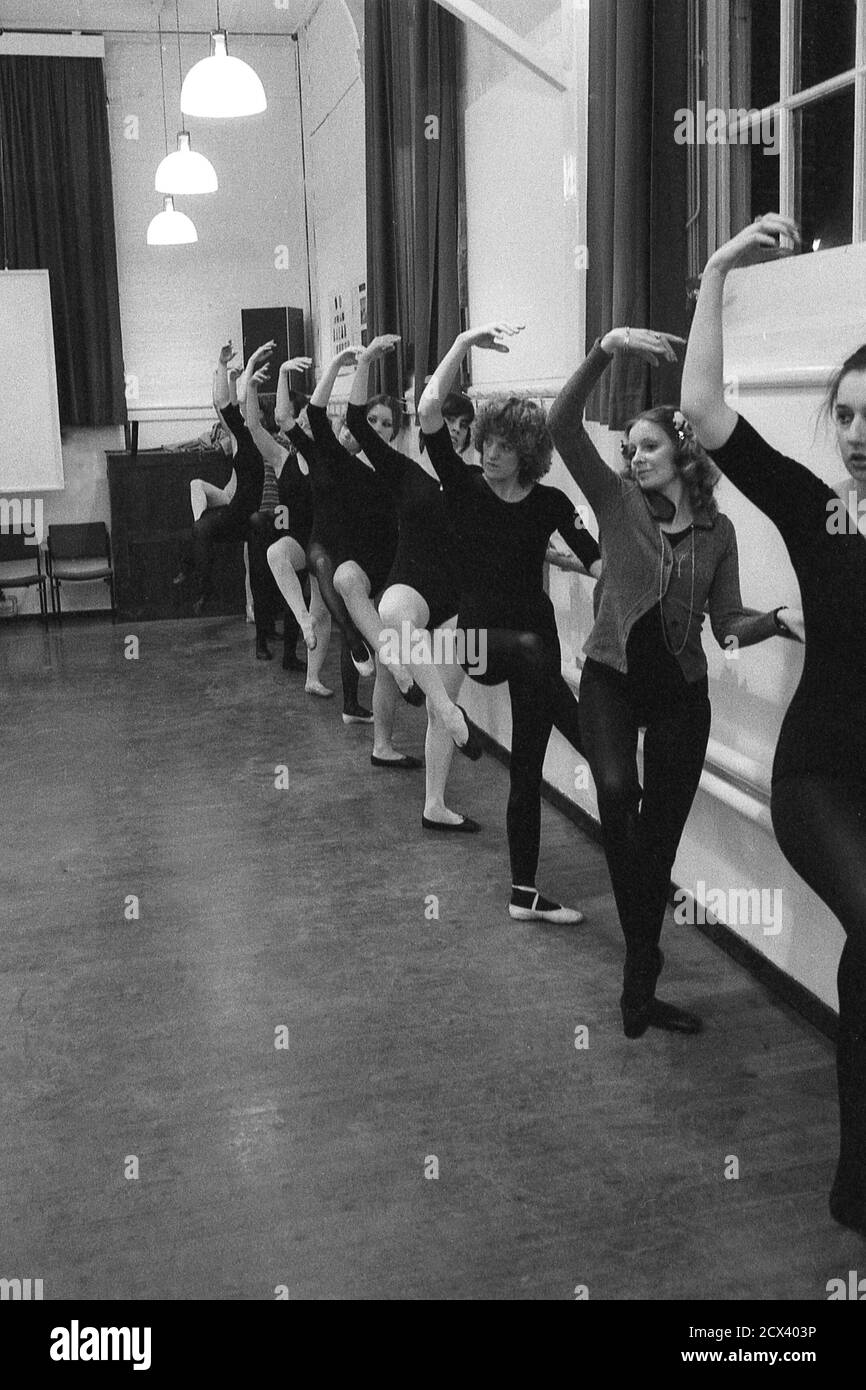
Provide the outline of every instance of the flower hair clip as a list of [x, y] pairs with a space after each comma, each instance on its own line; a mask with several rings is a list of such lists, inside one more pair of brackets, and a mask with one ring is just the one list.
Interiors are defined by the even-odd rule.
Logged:
[[686, 440], [694, 438], [694, 432], [693, 428], [681, 411], [678, 410], [673, 413], [672, 420], [673, 427], [681, 444], [685, 444]]

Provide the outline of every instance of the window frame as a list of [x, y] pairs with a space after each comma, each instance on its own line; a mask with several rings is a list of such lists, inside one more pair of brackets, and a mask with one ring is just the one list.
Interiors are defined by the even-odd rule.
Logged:
[[[780, 0], [780, 100], [757, 111], [746, 120], [730, 122], [726, 143], [708, 148], [707, 238], [709, 255], [731, 236], [732, 196], [730, 146], [741, 142], [743, 134], [773, 115], [778, 123], [780, 194], [778, 210], [785, 216], [794, 218], [796, 207], [796, 158], [795, 113], [830, 95], [854, 87], [853, 215], [850, 244], [866, 242], [866, 0], [856, 0], [855, 58], [854, 67], [803, 90], [794, 92], [799, 0]], [[732, 57], [731, 39], [738, 0], [722, 4], [709, 0], [705, 13], [707, 107], [732, 111], [730, 72]], [[695, 60], [700, 64], [702, 55], [698, 49]]]

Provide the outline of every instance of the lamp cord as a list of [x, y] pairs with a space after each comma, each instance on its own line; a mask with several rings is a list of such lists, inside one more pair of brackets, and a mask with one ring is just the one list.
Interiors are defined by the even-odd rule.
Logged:
[[165, 153], [168, 157], [167, 123], [165, 89], [162, 36], [161, 27], [161, 17], [158, 13], [159, 48], [160, 52], [160, 65], [162, 96], [164, 127], [164, 135]]
[[[178, 61], [180, 90], [182, 89], [183, 79], [182, 59], [181, 50], [181, 41], [179, 25], [179, 0], [175, 0]], [[181, 122], [182, 130], [186, 130], [186, 123], [181, 110]]]

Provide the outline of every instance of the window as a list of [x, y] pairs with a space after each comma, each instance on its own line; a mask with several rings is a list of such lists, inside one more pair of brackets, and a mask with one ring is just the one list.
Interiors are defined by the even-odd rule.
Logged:
[[[728, 0], [728, 6], [707, 0], [707, 86], [728, 116], [727, 140], [707, 150], [709, 183], [715, 186], [715, 203], [710, 203], [709, 250], [760, 213], [777, 209], [799, 222], [805, 250], [819, 250], [866, 240], [866, 0]], [[712, 22], [715, 6], [725, 14], [722, 22]]]

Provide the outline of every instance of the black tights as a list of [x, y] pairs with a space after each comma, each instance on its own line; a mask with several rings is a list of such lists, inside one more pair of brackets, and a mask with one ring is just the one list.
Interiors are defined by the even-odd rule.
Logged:
[[562, 676], [559, 645], [556, 637], [509, 629], [486, 629], [487, 663], [483, 674], [468, 666], [467, 673], [484, 686], [508, 683], [512, 717], [512, 741], [510, 763], [510, 788], [506, 819], [513, 884], [534, 886], [540, 846], [542, 764], [553, 725], [580, 752], [578, 705], [574, 695]]
[[282, 614], [284, 627], [284, 645], [287, 654], [294, 655], [300, 628], [296, 619], [283, 598], [267, 560], [267, 552], [270, 546], [286, 532], [276, 530], [274, 513], [257, 511], [249, 517], [248, 534], [250, 580], [257, 639], [264, 640], [272, 630], [276, 617]]
[[323, 601], [339, 631], [341, 640], [340, 659], [341, 679], [343, 691], [344, 710], [350, 712], [358, 707], [358, 695], [359, 677], [351, 658], [351, 651], [366, 655], [366, 644], [352, 622], [342, 598], [335, 588], [333, 580], [335, 568], [331, 555], [319, 540], [312, 539], [307, 548], [307, 565], [309, 574], [317, 580]]
[[[586, 661], [580, 688], [581, 731], [596, 789], [606, 857], [626, 948], [623, 998], [630, 1007], [642, 1008], [653, 996], [662, 961], [658, 946], [669, 892], [671, 873], [682, 832], [698, 787], [709, 735], [711, 713], [705, 681], [668, 690], [664, 699], [655, 699], [648, 706], [639, 701], [627, 677], [592, 661]], [[645, 724], [643, 790], [638, 779], [636, 759], [639, 728]]]
[[796, 871], [838, 918], [847, 936], [838, 968], [839, 1030], [837, 1057], [841, 1145], [834, 1197], [859, 1209], [861, 1223], [866, 1225], [866, 780], [810, 773], [786, 776], [772, 787], [772, 822], [781, 849]]

